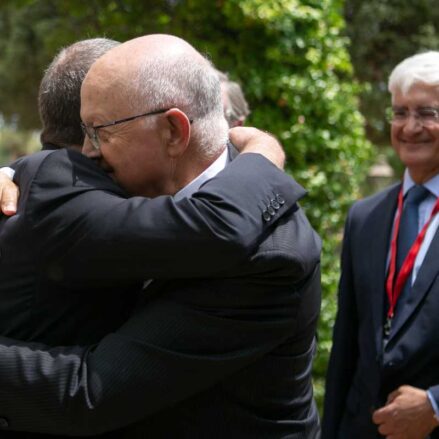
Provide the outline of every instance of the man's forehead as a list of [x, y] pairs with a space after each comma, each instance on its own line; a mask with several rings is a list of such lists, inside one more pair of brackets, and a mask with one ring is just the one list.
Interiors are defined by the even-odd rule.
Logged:
[[96, 74], [91, 76], [84, 81], [81, 90], [81, 118], [84, 123], [91, 124], [89, 123], [97, 124], [104, 123], [109, 120], [116, 119], [130, 113], [131, 100], [126, 98], [126, 91], [123, 90], [123, 85], [112, 77], [108, 78], [104, 75], [100, 76]]
[[392, 95], [392, 103], [404, 105], [439, 105], [439, 90], [434, 86], [423, 83], [414, 83], [405, 93], [401, 90], [396, 90]]

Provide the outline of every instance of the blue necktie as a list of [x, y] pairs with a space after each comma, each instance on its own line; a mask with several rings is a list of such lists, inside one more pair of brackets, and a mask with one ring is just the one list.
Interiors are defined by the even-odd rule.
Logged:
[[[431, 192], [423, 186], [419, 185], [415, 185], [407, 193], [404, 203], [403, 211], [401, 217], [397, 246], [397, 250], [396, 273], [399, 273], [401, 267], [404, 261], [419, 232], [419, 205]], [[404, 301], [406, 300], [411, 289], [411, 274], [410, 274], [404, 286], [398, 302]], [[398, 303], [399, 307], [403, 304], [402, 303]]]

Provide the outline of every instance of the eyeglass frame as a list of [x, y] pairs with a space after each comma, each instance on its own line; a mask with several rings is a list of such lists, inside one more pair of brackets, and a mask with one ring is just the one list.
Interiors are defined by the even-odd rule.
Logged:
[[[388, 123], [402, 126], [407, 123], [411, 115], [424, 126], [428, 126], [430, 124], [439, 124], [439, 107], [421, 107], [415, 110], [411, 111], [403, 107], [390, 107], [386, 108], [386, 119]], [[419, 113], [424, 110], [430, 110], [434, 112], [435, 116], [431, 119], [427, 119]], [[401, 115], [400, 119], [395, 119], [395, 110], [399, 109], [405, 112], [404, 116]]]
[[[91, 143], [95, 150], [99, 151], [101, 147], [100, 146], [100, 142], [97, 130], [103, 128], [116, 125], [134, 120], [138, 118], [143, 117], [164, 113], [170, 110], [172, 108], [168, 108], [164, 109], [156, 110], [150, 112], [144, 113], [137, 115], [117, 120], [107, 123], [95, 126], [89, 126], [85, 125], [81, 120], [80, 124], [81, 128], [85, 136], [89, 138]], [[189, 121], [192, 123], [192, 120]]]

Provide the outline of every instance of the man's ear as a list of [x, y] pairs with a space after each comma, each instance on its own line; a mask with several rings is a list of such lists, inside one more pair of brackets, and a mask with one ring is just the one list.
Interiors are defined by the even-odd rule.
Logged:
[[176, 108], [172, 108], [165, 113], [168, 123], [168, 130], [167, 147], [168, 153], [171, 158], [178, 158], [185, 152], [189, 144], [191, 129], [191, 122], [185, 113]]

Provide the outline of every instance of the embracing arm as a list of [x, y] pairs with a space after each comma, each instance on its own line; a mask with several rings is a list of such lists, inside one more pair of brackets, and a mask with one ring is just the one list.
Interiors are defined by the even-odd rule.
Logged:
[[[36, 246], [42, 253], [41, 259], [50, 275], [60, 281], [131, 279], [207, 276], [232, 268], [244, 260], [274, 223], [293, 207], [304, 192], [302, 188], [270, 162], [258, 154], [242, 154], [190, 198], [175, 201], [171, 196], [163, 196], [152, 199], [137, 197], [126, 199], [114, 194], [115, 186], [99, 168], [91, 165], [88, 159], [72, 151], [53, 151], [42, 161], [28, 191], [25, 214]], [[280, 200], [280, 207], [267, 217], [266, 207], [276, 198]], [[20, 182], [20, 169], [15, 176]]]
[[[161, 294], [132, 316], [127, 323], [114, 333], [109, 334], [95, 347], [67, 347], [49, 348], [40, 344], [27, 344], [0, 337], [0, 417], [4, 417], [12, 430], [41, 432], [49, 434], [91, 435], [120, 428], [135, 422], [187, 398], [210, 387], [234, 372], [243, 368], [272, 349], [290, 335], [295, 323], [297, 309], [292, 301], [283, 303], [281, 307], [274, 300], [272, 306], [266, 304], [263, 312], [244, 306], [236, 306], [236, 296], [245, 297], [251, 302], [260, 293], [254, 284], [244, 296], [239, 290], [243, 285], [239, 282], [226, 291], [212, 291], [206, 295], [222, 301], [223, 305], [202, 303], [209, 286], [204, 286], [196, 293], [201, 300], [193, 300], [192, 292], [183, 290]], [[285, 292], [286, 301], [292, 296], [288, 287]], [[227, 296], [231, 297], [227, 305], [222, 298]]]

